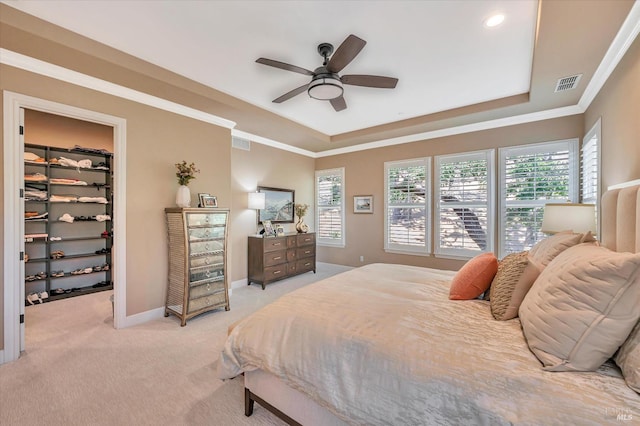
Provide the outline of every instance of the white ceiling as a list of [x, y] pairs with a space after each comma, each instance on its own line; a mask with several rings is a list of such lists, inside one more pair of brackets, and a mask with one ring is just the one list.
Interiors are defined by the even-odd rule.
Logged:
[[[538, 0], [500, 1], [487, 0], [407, 1], [99, 1], [18, 1], [4, 1], [11, 6], [199, 82], [328, 135], [334, 135], [528, 92], [530, 84]], [[258, 57], [266, 57], [313, 70], [323, 63], [316, 46], [322, 42], [332, 43], [336, 48], [351, 33], [367, 41], [367, 46], [340, 74], [373, 74], [399, 78], [399, 83], [394, 90], [344, 86], [348, 110], [336, 113], [328, 102], [311, 99], [304, 93], [281, 104], [271, 103], [273, 99], [309, 81], [310, 77], [254, 63]], [[483, 21], [497, 11], [507, 16], [503, 25], [491, 29], [484, 26]]]

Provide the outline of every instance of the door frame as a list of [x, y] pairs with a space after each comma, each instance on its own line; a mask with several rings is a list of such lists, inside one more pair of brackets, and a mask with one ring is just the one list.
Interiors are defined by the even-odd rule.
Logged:
[[4, 271], [3, 275], [4, 291], [4, 349], [0, 351], [0, 364], [19, 359], [21, 348], [20, 315], [24, 313], [24, 285], [24, 268], [18, 254], [25, 249], [21, 228], [14, 225], [23, 219], [20, 214], [22, 203], [19, 190], [23, 178], [24, 142], [19, 133], [20, 109], [29, 109], [110, 126], [114, 129], [114, 165], [113, 187], [114, 213], [113, 224], [114, 240], [112, 252], [112, 274], [114, 282], [114, 328], [118, 329], [126, 326], [126, 157], [126, 119], [4, 90], [3, 94], [4, 216]]

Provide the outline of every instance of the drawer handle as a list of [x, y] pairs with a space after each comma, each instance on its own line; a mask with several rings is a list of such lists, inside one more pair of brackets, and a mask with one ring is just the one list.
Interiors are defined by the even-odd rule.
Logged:
[[209, 216], [205, 216], [205, 222], [208, 223], [209, 223], [210, 219]]
[[271, 244], [274, 246], [278, 246], [282, 244], [279, 242]]
[[273, 274], [274, 275], [280, 274], [281, 272], [279, 269], [278, 271], [274, 271]]
[[207, 278], [211, 276], [211, 275], [210, 271], [206, 271], [205, 274], [205, 275]]
[[210, 236], [210, 229], [206, 229], [205, 234], [205, 236], [208, 236], [206, 237]]
[[207, 291], [210, 291], [211, 289], [211, 288], [210, 284], [207, 284]]
[[211, 260], [207, 257], [206, 259], [205, 257], [205, 264], [210, 264]]
[[205, 250], [209, 250], [209, 244], [205, 244]]
[[205, 300], [207, 305], [211, 304], [210, 303], [210, 300], [208, 296]]
[[306, 263], [305, 266], [309, 266], [312, 264], [310, 263]]
[[281, 256], [276, 256], [278, 257], [274, 257], [273, 260], [280, 260], [281, 258]]
[[306, 253], [304, 254], [308, 254], [312, 252], [308, 250], [304, 252]]

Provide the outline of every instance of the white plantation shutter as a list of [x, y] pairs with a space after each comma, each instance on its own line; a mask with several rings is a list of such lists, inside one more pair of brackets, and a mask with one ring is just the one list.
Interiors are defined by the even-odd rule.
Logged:
[[546, 236], [540, 231], [545, 203], [550, 202], [576, 202], [578, 191], [578, 140], [569, 140], [500, 149], [500, 213], [500, 255], [527, 250]]
[[316, 240], [319, 245], [327, 245], [344, 247], [345, 243], [344, 220], [344, 168], [325, 170], [316, 171], [316, 223], [317, 229]]
[[592, 130], [585, 136], [581, 152], [581, 199], [582, 203], [591, 204], [598, 204], [599, 198], [599, 163], [600, 131], [600, 121], [598, 121]]
[[412, 160], [389, 162], [385, 163], [385, 251], [418, 254], [428, 254], [430, 245], [428, 229], [430, 221], [429, 207], [430, 203], [430, 157]]
[[435, 230], [435, 253], [447, 255], [471, 257], [481, 252], [493, 252], [493, 233], [495, 218], [492, 207], [494, 203], [494, 188], [493, 169], [495, 150], [486, 150], [477, 152], [435, 157], [435, 199], [436, 207]]

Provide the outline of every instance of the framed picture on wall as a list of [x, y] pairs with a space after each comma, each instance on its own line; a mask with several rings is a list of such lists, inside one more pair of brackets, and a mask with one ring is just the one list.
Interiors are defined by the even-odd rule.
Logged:
[[359, 196], [354, 196], [354, 213], [373, 213], [373, 195], [361, 195]]
[[261, 223], [268, 219], [272, 224], [279, 223], [294, 223], [294, 214], [295, 192], [294, 190], [258, 186], [258, 192], [265, 194], [265, 208], [258, 210], [258, 222]]

